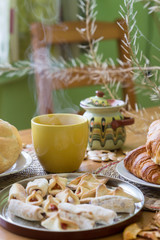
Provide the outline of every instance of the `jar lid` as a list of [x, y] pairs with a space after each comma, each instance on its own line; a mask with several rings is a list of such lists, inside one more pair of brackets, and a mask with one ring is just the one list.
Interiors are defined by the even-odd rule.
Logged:
[[85, 105], [87, 107], [106, 107], [111, 105], [109, 103], [106, 96], [103, 95], [105, 94], [101, 91], [96, 91], [96, 96], [93, 96], [85, 99], [81, 101], [81, 105]]
[[99, 111], [106, 111], [107, 108], [107, 111], [119, 111], [120, 108], [126, 106], [126, 103], [124, 101], [117, 99], [107, 99], [107, 98], [102, 91], [96, 91], [96, 96], [90, 97], [85, 99], [80, 102], [80, 106], [84, 109], [86, 110]]

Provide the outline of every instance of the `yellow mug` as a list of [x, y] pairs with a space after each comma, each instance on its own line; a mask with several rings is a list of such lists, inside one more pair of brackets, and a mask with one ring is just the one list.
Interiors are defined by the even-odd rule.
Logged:
[[50, 114], [42, 115], [34, 117], [31, 121], [32, 135], [32, 139], [35, 151], [38, 158], [41, 164], [46, 171], [53, 173], [72, 172], [77, 170], [82, 162], [84, 158], [88, 140], [88, 122], [86, 117], [80, 115], [74, 114], [65, 114]]

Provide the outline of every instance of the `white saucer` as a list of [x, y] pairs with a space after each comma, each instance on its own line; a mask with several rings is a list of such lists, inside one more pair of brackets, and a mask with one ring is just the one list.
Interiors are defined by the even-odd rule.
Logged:
[[0, 177], [2, 177], [12, 174], [19, 172], [25, 169], [32, 163], [32, 159], [30, 155], [27, 153], [23, 151], [22, 151], [19, 157], [16, 162], [11, 168], [4, 172], [0, 174]]
[[123, 177], [126, 179], [135, 183], [137, 183], [145, 186], [157, 188], [160, 188], [160, 185], [147, 182], [143, 180], [138, 178], [131, 173], [126, 169], [124, 165], [124, 161], [122, 161], [118, 163], [116, 167], [116, 171]]

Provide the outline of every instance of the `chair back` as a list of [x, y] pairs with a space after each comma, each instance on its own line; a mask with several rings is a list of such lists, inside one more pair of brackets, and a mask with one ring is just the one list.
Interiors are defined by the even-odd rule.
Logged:
[[[53, 90], [69, 88], [92, 85], [97, 85], [97, 81], [90, 76], [91, 68], [89, 72], [87, 66], [82, 71], [81, 67], [75, 67], [64, 69], [62, 67], [61, 71], [56, 71], [46, 75], [45, 71], [47, 67], [48, 69], [51, 63], [48, 56], [48, 46], [52, 44], [75, 43], [85, 43], [86, 39], [76, 30], [79, 29], [85, 29], [86, 27], [85, 22], [79, 21], [75, 22], [63, 22], [58, 24], [54, 24], [50, 26], [44, 25], [40, 23], [33, 23], [31, 26], [31, 31], [32, 45], [34, 61], [37, 67], [35, 72], [36, 84], [38, 107], [39, 114], [43, 114], [50, 113], [54, 112], [54, 105], [52, 95]], [[103, 37], [103, 40], [110, 40], [115, 39], [117, 42], [119, 59], [124, 63], [127, 63], [127, 59], [130, 59], [130, 49], [125, 50], [123, 46], [125, 41], [125, 33], [127, 33], [127, 28], [126, 23], [122, 20], [118, 20], [114, 22], [96, 22], [95, 24], [97, 27], [95, 32], [93, 36], [92, 36], [94, 40], [98, 39]], [[122, 80], [123, 100], [128, 96], [129, 102], [132, 108], [135, 109], [135, 101], [134, 84], [132, 80], [132, 74], [130, 74]], [[118, 21], [122, 27], [121, 29], [117, 23]], [[118, 82], [119, 74], [118, 73], [116, 79]], [[103, 84], [103, 82], [98, 82], [98, 84]], [[68, 75], [64, 78], [65, 73]]]

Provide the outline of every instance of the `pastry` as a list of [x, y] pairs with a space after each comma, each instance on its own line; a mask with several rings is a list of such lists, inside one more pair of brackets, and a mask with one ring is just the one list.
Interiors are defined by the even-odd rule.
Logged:
[[75, 205], [68, 203], [60, 203], [59, 205], [59, 209], [67, 212], [77, 214], [77, 216], [81, 215], [90, 219], [94, 220], [95, 222], [109, 224], [113, 223], [113, 222], [116, 217], [117, 216], [115, 212], [109, 209], [106, 209], [102, 207], [94, 205], [88, 204], [83, 204]]
[[21, 152], [22, 148], [22, 143], [18, 130], [12, 125], [7, 122], [0, 119], [0, 173], [2, 173], [9, 169], [9, 168], [13, 166], [13, 165], [17, 160]]
[[128, 198], [120, 196], [116, 196], [107, 195], [103, 196], [94, 198], [91, 198], [89, 203], [95, 205], [100, 206], [107, 209], [110, 209], [118, 213], [133, 213], [135, 208], [133, 199]]
[[143, 179], [145, 181], [150, 182], [156, 184], [160, 184], [160, 166], [154, 163], [146, 151], [146, 147], [144, 146], [140, 146], [132, 151], [125, 157], [124, 161], [124, 165], [129, 172], [130, 172], [139, 178]]
[[96, 188], [89, 190], [85, 192], [82, 194], [80, 199], [82, 199], [94, 197], [96, 196]]
[[81, 186], [88, 189], [89, 190], [95, 189], [100, 183], [98, 182], [91, 182], [84, 180], [80, 182], [78, 186]]
[[155, 120], [157, 121], [152, 122], [149, 128], [147, 136], [146, 149], [148, 154], [155, 163], [160, 165], [160, 120]]
[[78, 225], [80, 229], [92, 229], [94, 227], [95, 223], [96, 222], [92, 219], [90, 219], [84, 216], [75, 214], [75, 213], [65, 211], [61, 210], [59, 212], [60, 217], [67, 219], [68, 219], [74, 222]]
[[11, 199], [9, 203], [8, 210], [10, 213], [16, 216], [26, 220], [33, 221], [38, 221], [42, 220], [45, 215], [45, 214], [42, 208], [38, 206], [36, 206], [29, 204], [23, 202], [18, 200], [12, 199]]
[[98, 197], [106, 195], [114, 195], [121, 196], [125, 197], [130, 198], [135, 202], [139, 201], [139, 200], [135, 198], [135, 197], [128, 193], [123, 190], [124, 189], [120, 187], [116, 187], [112, 189], [108, 188], [107, 188], [105, 184], [100, 184], [96, 189], [96, 197]]
[[84, 175], [83, 173], [83, 175], [76, 178], [71, 181], [70, 182], [67, 186], [72, 189], [75, 190], [76, 190], [81, 180]]
[[45, 220], [41, 222], [41, 225], [47, 229], [56, 231], [69, 230], [77, 230], [79, 229], [78, 225], [74, 222], [70, 220], [64, 218], [59, 215], [59, 213], [58, 213], [56, 214], [55, 214], [51, 216]]
[[14, 183], [11, 187], [9, 191], [9, 196], [8, 201], [10, 201], [12, 199], [16, 199], [21, 201], [24, 202], [26, 201], [26, 193], [25, 189], [22, 185], [18, 183]]
[[28, 196], [27, 195], [26, 202], [26, 203], [30, 203], [30, 204], [39, 206], [42, 205], [43, 200], [42, 196], [39, 191], [33, 190], [35, 191], [31, 191], [33, 192]]
[[67, 178], [60, 177], [57, 175], [53, 175], [51, 179], [50, 178], [49, 183], [48, 190], [49, 194], [53, 195], [53, 196], [65, 189], [67, 184]]
[[78, 196], [73, 193], [72, 190], [71, 190], [67, 188], [66, 189], [56, 194], [56, 198], [60, 200], [61, 202], [65, 202], [75, 204], [80, 204], [80, 202]]
[[48, 195], [46, 200], [44, 202], [43, 200], [42, 206], [47, 215], [48, 216], [49, 216], [54, 213], [58, 211], [58, 206], [60, 202], [60, 200], [56, 198], [51, 195]]
[[75, 192], [75, 195], [78, 196], [79, 200], [81, 198], [84, 193], [88, 192], [88, 189], [82, 186], [78, 186]]
[[43, 200], [42, 206], [47, 215], [48, 216], [49, 216], [58, 211], [58, 206], [60, 202], [59, 200], [51, 195], [48, 195], [46, 200], [44, 202]]
[[30, 195], [32, 192], [33, 191], [35, 190], [39, 192], [42, 196], [43, 197], [47, 194], [48, 188], [48, 183], [47, 179], [43, 178], [38, 178], [40, 179], [36, 179], [33, 181], [28, 182], [26, 189], [27, 194]]
[[86, 188], [91, 189], [92, 189], [99, 185], [100, 183], [104, 183], [104, 184], [109, 180], [106, 178], [96, 178], [96, 176], [94, 176], [94, 175], [90, 173], [85, 173], [87, 174], [83, 174], [83, 175], [76, 178], [71, 181], [67, 186], [74, 190], [77, 190], [75, 189], [79, 186], [87, 187], [82, 184], [86, 183], [85, 184], [87, 183], [88, 187]]
[[98, 197], [106, 195], [113, 195], [114, 191], [114, 190], [107, 188], [105, 184], [101, 184], [97, 186], [99, 187], [96, 188], [96, 192], [95, 196]]

